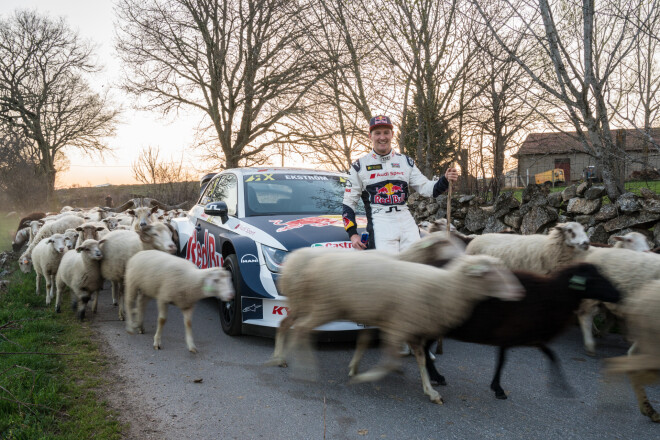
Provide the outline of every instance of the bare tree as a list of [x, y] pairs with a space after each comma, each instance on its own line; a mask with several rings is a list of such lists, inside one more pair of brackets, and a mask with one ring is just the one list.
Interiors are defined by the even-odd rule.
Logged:
[[91, 48], [80, 40], [76, 33], [70, 30], [63, 19], [54, 21], [33, 11], [17, 11], [14, 15], [0, 22], [0, 120], [21, 132], [25, 139], [35, 144], [37, 149], [39, 170], [45, 176], [47, 203], [52, 200], [57, 170], [56, 161], [66, 148], [75, 147], [87, 153], [104, 152], [108, 148], [103, 139], [113, 134], [119, 111], [111, 109], [107, 99], [92, 91], [82, 75], [95, 71]]
[[658, 1], [642, 2], [633, 16], [622, 16], [620, 20], [628, 20], [635, 27], [643, 30], [636, 45], [617, 71], [617, 80], [613, 81], [609, 90], [608, 103], [615, 113], [615, 120], [619, 121], [624, 125], [635, 127], [644, 135], [645, 140], [643, 160], [643, 171], [648, 169], [648, 155], [650, 149], [660, 150], [659, 140], [652, 138], [651, 131], [660, 118], [660, 40], [657, 36], [660, 32], [660, 6]]
[[179, 161], [172, 158], [167, 160], [160, 158], [160, 148], [150, 146], [141, 150], [138, 158], [131, 164], [131, 169], [136, 180], [148, 186], [149, 195], [164, 203], [175, 204], [186, 201], [191, 201], [197, 193], [198, 184], [191, 174], [190, 169], [184, 164], [183, 153]]
[[309, 44], [299, 24], [299, 17], [309, 11], [305, 2], [292, 2], [285, 0], [120, 0], [116, 10], [120, 19], [117, 48], [129, 72], [123, 85], [127, 91], [146, 100], [140, 102], [141, 106], [166, 113], [185, 107], [201, 111], [207, 118], [212, 140], [207, 146], [206, 158], [228, 168], [237, 166], [281, 141], [282, 135], [277, 130], [277, 124], [285, 118], [301, 111], [301, 100], [319, 76], [311, 66], [316, 49]]
[[[640, 31], [609, 12], [622, 8], [627, 13], [633, 13], [639, 5], [637, 1], [606, 0], [596, 4], [594, 0], [564, 1], [559, 4], [552, 4], [547, 0], [506, 0], [494, 2], [471, 1], [485, 23], [507, 54], [520, 65], [544, 94], [561, 102], [567, 122], [574, 127], [585, 151], [594, 157], [602, 173], [608, 196], [614, 201], [623, 191], [622, 161], [624, 156], [623, 148], [616, 142], [611, 125], [611, 111], [608, 107], [606, 94], [613, 74], [637, 43]], [[503, 37], [515, 31], [536, 45], [534, 50], [546, 61], [539, 66], [530, 65], [521, 56]], [[553, 74], [549, 75], [543, 64], [551, 66]]]

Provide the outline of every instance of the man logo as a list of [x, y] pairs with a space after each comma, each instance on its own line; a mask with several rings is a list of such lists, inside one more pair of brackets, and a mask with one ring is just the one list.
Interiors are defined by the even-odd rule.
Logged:
[[247, 263], [258, 263], [258, 261], [257, 257], [252, 254], [246, 254], [241, 257], [240, 263], [246, 264]]

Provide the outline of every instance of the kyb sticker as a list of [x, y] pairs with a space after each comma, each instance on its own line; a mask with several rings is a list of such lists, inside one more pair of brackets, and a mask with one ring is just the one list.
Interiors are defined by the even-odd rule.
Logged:
[[258, 261], [257, 257], [252, 254], [246, 254], [242, 256], [240, 262], [245, 264], [248, 263], [258, 263]]

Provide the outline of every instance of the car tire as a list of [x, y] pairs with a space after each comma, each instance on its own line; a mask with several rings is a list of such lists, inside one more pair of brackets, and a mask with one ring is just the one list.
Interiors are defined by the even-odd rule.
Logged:
[[228, 335], [233, 336], [241, 335], [242, 331], [242, 320], [240, 306], [241, 302], [240, 283], [240, 271], [237, 258], [235, 254], [229, 254], [224, 261], [224, 268], [228, 270], [231, 274], [233, 287], [235, 291], [235, 295], [233, 299], [229, 301], [219, 301], [219, 310], [220, 320], [223, 332]]

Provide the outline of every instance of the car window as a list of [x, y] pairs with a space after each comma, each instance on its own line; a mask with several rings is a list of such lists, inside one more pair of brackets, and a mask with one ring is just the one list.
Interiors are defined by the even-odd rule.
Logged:
[[[342, 207], [345, 179], [339, 176], [332, 176], [312, 174], [270, 174], [260, 175], [256, 174], [245, 178], [246, 210], [246, 216], [281, 214], [342, 214]], [[363, 213], [363, 206], [357, 209]]]
[[224, 201], [227, 205], [229, 215], [235, 216], [237, 211], [238, 191], [237, 179], [235, 175], [231, 174], [224, 174], [209, 184], [205, 193], [201, 200], [202, 204], [219, 201]]

